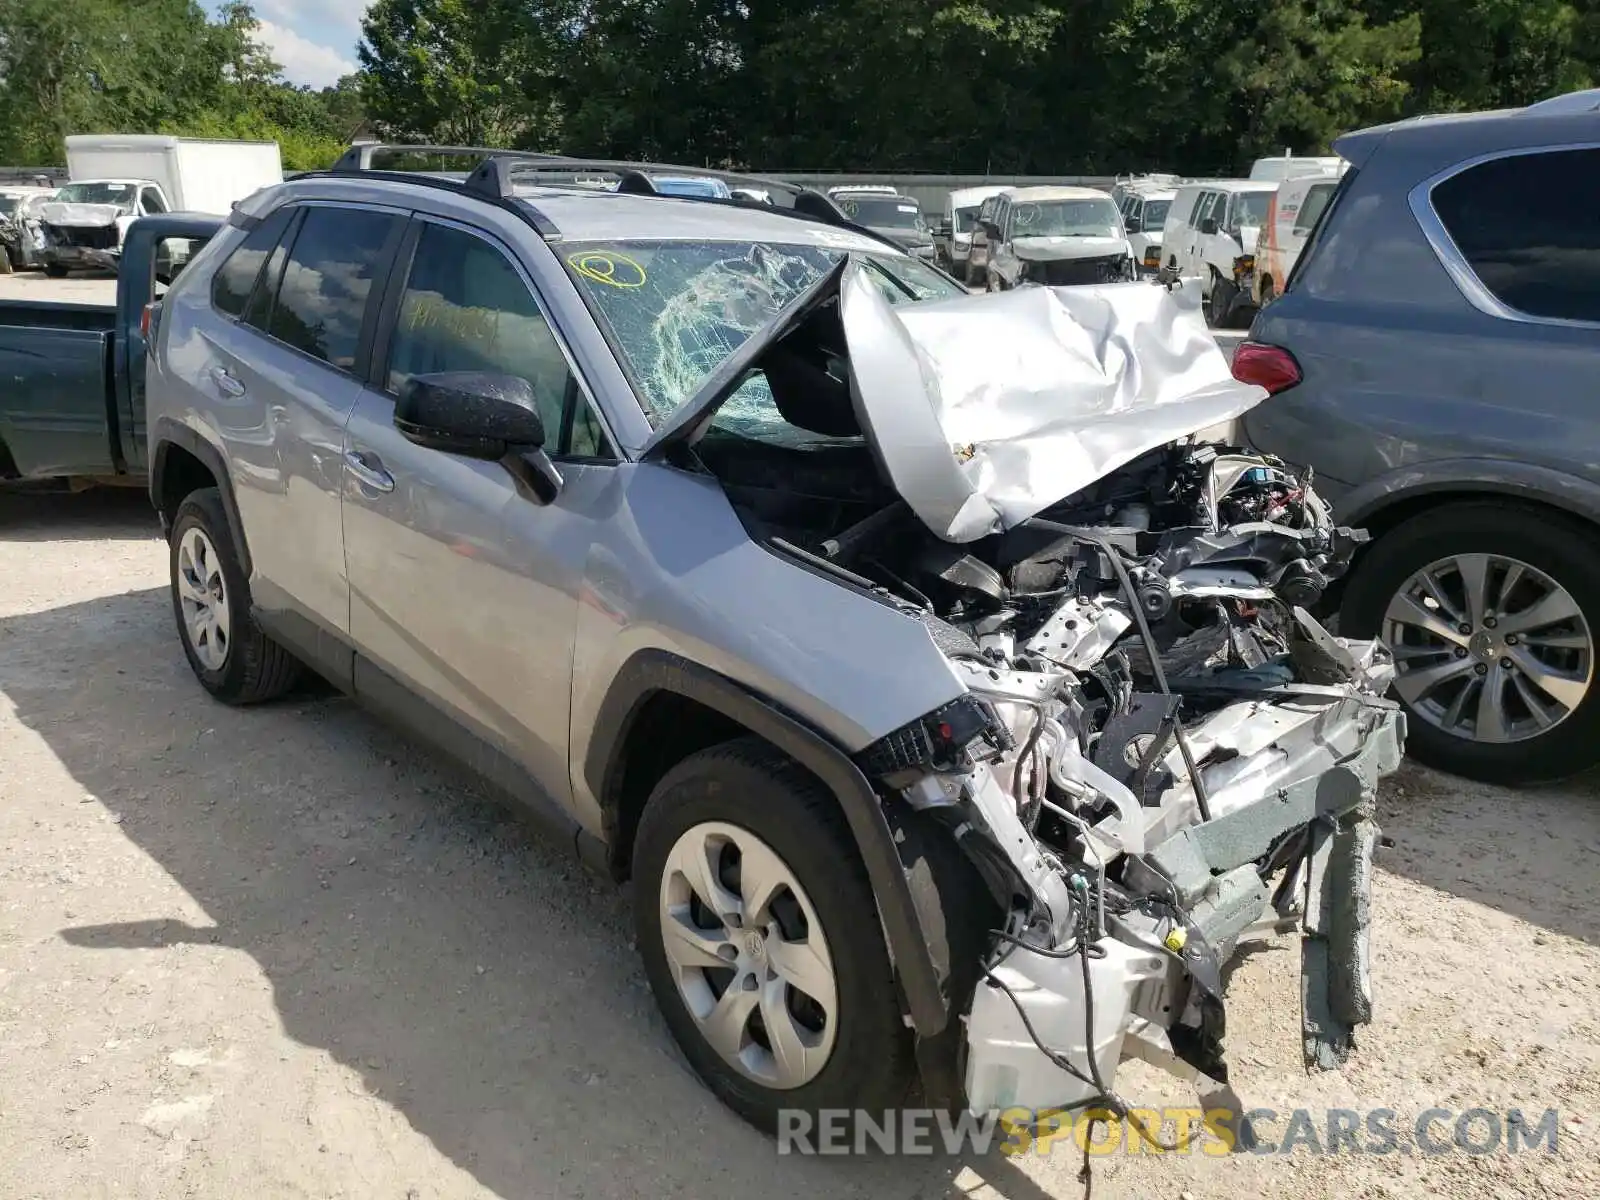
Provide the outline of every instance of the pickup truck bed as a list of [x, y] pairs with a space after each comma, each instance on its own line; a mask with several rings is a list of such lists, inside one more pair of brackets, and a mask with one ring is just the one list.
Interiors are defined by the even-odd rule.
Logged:
[[0, 300], [0, 481], [61, 478], [87, 483], [140, 483], [145, 470], [143, 309], [155, 298], [155, 266], [158, 246], [169, 238], [203, 243], [221, 227], [222, 218], [187, 214], [143, 218], [129, 227], [114, 305]]

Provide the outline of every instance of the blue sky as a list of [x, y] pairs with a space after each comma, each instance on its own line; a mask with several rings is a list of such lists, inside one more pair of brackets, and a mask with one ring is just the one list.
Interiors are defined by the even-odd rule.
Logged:
[[360, 35], [359, 24], [369, 0], [253, 0], [261, 26], [261, 36], [291, 82], [321, 87], [333, 84], [342, 75], [355, 70], [355, 47]]

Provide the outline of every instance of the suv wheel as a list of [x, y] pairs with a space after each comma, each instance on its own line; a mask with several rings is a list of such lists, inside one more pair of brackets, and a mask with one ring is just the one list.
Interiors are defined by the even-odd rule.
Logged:
[[245, 704], [274, 699], [292, 688], [301, 671], [299, 662], [258, 628], [251, 616], [248, 587], [234, 547], [218, 489], [206, 487], [191, 494], [178, 506], [170, 538], [170, 566], [173, 608], [185, 654], [197, 678], [210, 694], [228, 703]]
[[911, 1077], [910, 1046], [870, 884], [838, 807], [817, 780], [758, 740], [745, 740], [698, 752], [668, 772], [654, 790], [641, 820], [635, 847], [634, 883], [637, 936], [648, 978], [668, 1025], [695, 1071], [720, 1098], [748, 1121], [770, 1132], [776, 1129], [780, 1110], [840, 1108], [887, 1109], [903, 1102]]
[[1376, 541], [1359, 563], [1344, 598], [1341, 620], [1350, 636], [1381, 636], [1394, 652], [1398, 674], [1394, 690], [1409, 712], [1408, 749], [1424, 762], [1471, 778], [1501, 783], [1525, 783], [1565, 777], [1600, 761], [1600, 688], [1595, 685], [1595, 628], [1600, 619], [1600, 542], [1591, 530], [1559, 516], [1499, 503], [1449, 505], [1411, 518]]

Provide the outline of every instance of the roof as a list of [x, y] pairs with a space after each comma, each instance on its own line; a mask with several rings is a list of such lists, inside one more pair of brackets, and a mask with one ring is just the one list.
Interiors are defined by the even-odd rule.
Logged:
[[974, 204], [978, 204], [992, 196], [1011, 190], [1005, 185], [988, 185], [983, 186], [951, 190], [949, 197], [952, 207], [960, 207]]
[[147, 134], [81, 134], [66, 136], [65, 142], [68, 149], [111, 150], [129, 149], [140, 150], [174, 149], [181, 144], [216, 144], [262, 146], [276, 146], [277, 142], [237, 139], [215, 139], [180, 137], [169, 135]]
[[1176, 188], [1168, 187], [1157, 190], [1141, 190], [1137, 192], [1143, 201], [1148, 202], [1165, 200], [1170, 201], [1176, 197]]
[[1031, 186], [1007, 189], [1005, 194], [1015, 201], [1030, 202], [1053, 200], [1075, 200], [1102, 199], [1111, 200], [1109, 193], [1093, 188], [1070, 186]]
[[1379, 145], [1391, 139], [1417, 158], [1419, 166], [1448, 158], [1575, 141], [1589, 142], [1600, 141], [1600, 88], [1562, 95], [1521, 108], [1422, 116], [1356, 131], [1334, 140], [1334, 150], [1358, 169], [1365, 164]]
[[1197, 181], [1183, 184], [1175, 190], [1175, 195], [1179, 192], [1217, 191], [1231, 194], [1251, 192], [1272, 192], [1277, 190], [1281, 181], [1271, 180], [1224, 179]]
[[769, 207], [745, 207], [697, 199], [558, 188], [519, 188], [519, 198], [534, 206], [559, 229], [562, 241], [646, 239], [726, 241], [746, 240], [788, 244], [812, 243], [858, 249], [873, 253], [897, 253], [889, 245], [847, 230], [776, 211]]

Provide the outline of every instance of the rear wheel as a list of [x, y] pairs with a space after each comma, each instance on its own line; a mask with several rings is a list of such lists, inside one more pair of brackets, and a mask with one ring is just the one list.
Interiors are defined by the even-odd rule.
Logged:
[[1558, 514], [1485, 501], [1447, 506], [1413, 517], [1381, 537], [1359, 561], [1341, 606], [1342, 631], [1355, 636], [1381, 636], [1394, 652], [1397, 671], [1395, 692], [1409, 712], [1407, 750], [1426, 763], [1472, 778], [1501, 783], [1526, 783], [1566, 777], [1600, 761], [1600, 688], [1594, 687], [1596, 631], [1600, 626], [1600, 540], [1592, 529]]
[[878, 1112], [903, 1101], [911, 1078], [910, 1046], [870, 884], [837, 804], [814, 778], [761, 742], [746, 739], [700, 752], [672, 769], [656, 787], [642, 817], [635, 847], [635, 910], [638, 942], [648, 977], [669, 1028], [697, 1073], [725, 1103], [756, 1126], [772, 1132], [783, 1109], [861, 1108]]
[[291, 689], [301, 673], [300, 662], [258, 628], [251, 614], [249, 593], [218, 488], [197, 489], [178, 506], [170, 537], [170, 572], [174, 613], [185, 653], [197, 678], [210, 694], [227, 703], [248, 704], [273, 699]]
[[68, 269], [65, 265], [51, 262], [45, 265], [44, 269], [47, 276], [56, 279], [65, 278], [68, 274]]

